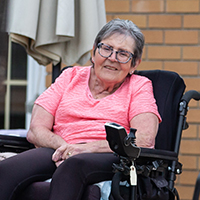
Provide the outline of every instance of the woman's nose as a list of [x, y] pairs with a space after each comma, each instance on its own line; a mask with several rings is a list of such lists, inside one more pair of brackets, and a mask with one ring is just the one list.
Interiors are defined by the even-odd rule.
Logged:
[[117, 57], [116, 51], [113, 51], [113, 52], [108, 59], [112, 61], [113, 62], [117, 62], [116, 55]]

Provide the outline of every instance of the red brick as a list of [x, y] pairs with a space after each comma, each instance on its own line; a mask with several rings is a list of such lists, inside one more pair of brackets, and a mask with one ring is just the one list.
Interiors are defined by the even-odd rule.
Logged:
[[118, 12], [122, 13], [129, 12], [129, 0], [105, 0], [105, 6], [106, 12]]
[[148, 44], [162, 44], [163, 42], [163, 31], [157, 30], [142, 30], [143, 35], [144, 33], [145, 39], [145, 43]]
[[189, 103], [189, 108], [198, 108], [199, 103], [198, 105], [198, 103], [199, 102], [192, 99]]
[[[200, 124], [198, 127], [198, 135], [200, 139]], [[199, 158], [199, 160], [200, 160], [200, 159]], [[199, 166], [200, 166], [200, 165], [199, 164]]]
[[184, 80], [186, 84], [187, 88], [186, 86], [186, 90], [195, 90], [200, 91], [200, 78], [194, 78], [190, 77], [192, 78], [184, 78]]
[[51, 73], [52, 71], [52, 62], [50, 65], [49, 63], [46, 67], [46, 71], [47, 73]]
[[183, 139], [181, 142], [180, 149], [180, 153], [183, 154], [191, 154], [200, 155], [200, 140], [187, 140]]
[[188, 122], [196, 123], [200, 123], [200, 109], [190, 109], [188, 113]]
[[132, 0], [132, 11], [136, 13], [138, 12], [142, 13], [143, 12], [147, 13], [156, 12], [163, 12], [164, 10], [164, 0], [147, 0], [149, 1], [145, 0]]
[[51, 84], [52, 82], [52, 76], [53, 75], [50, 74], [46, 75], [46, 80], [45, 83], [46, 81], [45, 85], [47, 89]]
[[200, 60], [200, 47], [198, 46], [192, 46], [194, 47], [189, 46], [185, 46], [183, 49], [183, 59], [188, 60]]
[[165, 70], [174, 71], [181, 75], [196, 75], [198, 72], [198, 62], [187, 62], [179, 61], [175, 62], [171, 61], [166, 62], [168, 61], [164, 62], [164, 68]]
[[176, 31], [172, 30], [174, 31], [165, 31], [165, 43], [168, 44], [198, 44], [198, 31], [190, 31], [186, 30], [180, 31]]
[[198, 104], [199, 106], [198, 101], [196, 101], [193, 99], [192, 98], [189, 104], [189, 107], [192, 108], [198, 108]]
[[182, 138], [190, 138], [194, 139], [197, 138], [197, 125], [193, 125], [189, 124], [189, 128], [185, 130], [183, 130], [182, 134]]
[[143, 61], [146, 57], [146, 46], [144, 46], [142, 57], [142, 59]]
[[198, 170], [200, 170], [200, 158], [198, 156]]
[[200, 28], [200, 22], [199, 24], [200, 20], [200, 15], [184, 15], [183, 18], [183, 24], [184, 28]]
[[138, 68], [138, 70], [149, 70], [162, 69], [162, 62], [158, 61], [142, 61]]
[[167, 12], [184, 13], [192, 13], [199, 12], [199, 0], [167, 0], [166, 5], [166, 10]]
[[197, 171], [185, 171], [181, 174], [180, 179], [180, 184], [190, 185], [194, 185], [196, 181], [196, 179], [198, 175], [199, 172]]
[[149, 46], [148, 49], [148, 58], [151, 59], [157, 59], [166, 60], [164, 59], [172, 60], [176, 60], [180, 59], [181, 55], [181, 51], [180, 47], [164, 46]]
[[175, 188], [177, 189], [181, 200], [191, 200], [191, 199], [193, 195], [194, 190], [194, 186], [177, 186], [176, 184]]
[[149, 18], [149, 27], [152, 28], [166, 28], [164, 29], [171, 28], [181, 28], [182, 25], [181, 16], [173, 15], [150, 15]]
[[147, 24], [147, 16], [145, 15], [125, 15], [119, 14], [121, 15], [115, 15], [114, 18], [126, 19], [130, 20], [134, 23], [140, 28], [146, 28]]
[[196, 156], [188, 156], [182, 155], [180, 156], [179, 157], [179, 162], [183, 164], [183, 168], [184, 170], [188, 169], [186, 170], [192, 170], [190, 169], [195, 170], [198, 168], [197, 165], [198, 167], [197, 158]]
[[112, 20], [113, 18], [114, 20], [114, 15], [112, 14], [108, 15], [107, 13], [106, 18], [107, 23], [108, 22]]

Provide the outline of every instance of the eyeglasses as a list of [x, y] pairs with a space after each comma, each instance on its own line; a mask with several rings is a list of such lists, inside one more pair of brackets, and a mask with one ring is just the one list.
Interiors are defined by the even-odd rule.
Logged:
[[115, 51], [114, 51], [112, 47], [108, 45], [103, 43], [99, 43], [97, 46], [99, 54], [103, 57], [106, 58], [110, 57], [113, 53], [114, 52], [116, 52], [116, 58], [118, 62], [122, 63], [126, 64], [125, 63], [129, 62], [129, 61], [133, 56], [134, 58], [134, 54], [128, 51], [123, 50]]

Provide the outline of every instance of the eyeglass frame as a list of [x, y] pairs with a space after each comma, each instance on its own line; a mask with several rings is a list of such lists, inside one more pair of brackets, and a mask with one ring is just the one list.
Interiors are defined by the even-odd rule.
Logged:
[[[107, 58], [112, 57], [110, 56], [114, 53], [112, 52], [116, 52], [116, 60], [120, 63], [126, 64], [127, 63], [132, 59], [130, 58], [134, 58], [136, 56], [134, 54], [130, 52], [125, 50], [121, 50], [117, 51], [115, 50], [110, 46], [106, 44], [102, 43], [98, 43], [97, 48], [98, 48], [98, 52], [102, 57]], [[125, 52], [129, 54], [130, 56], [126, 62], [123, 62], [118, 60], [117, 56], [119, 52]], [[102, 45], [104, 45], [108, 47], [108, 48], [112, 50], [112, 51], [109, 56], [104, 56], [100, 53], [100, 49]]]

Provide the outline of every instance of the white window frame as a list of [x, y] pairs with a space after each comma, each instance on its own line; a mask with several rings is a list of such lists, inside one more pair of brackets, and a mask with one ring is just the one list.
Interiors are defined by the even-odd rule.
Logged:
[[11, 79], [11, 60], [12, 54], [11, 56], [12, 44], [11, 38], [9, 35], [8, 46], [8, 54], [7, 71], [7, 79], [8, 80], [4, 81], [4, 85], [6, 85], [5, 105], [5, 108], [4, 113], [5, 111], [4, 120], [4, 129], [9, 129], [10, 127], [10, 109], [11, 103], [11, 86], [27, 86], [27, 80], [19, 80]]
[[7, 73], [7, 78], [3, 83], [6, 87], [5, 101], [4, 118], [4, 129], [10, 129], [10, 123], [11, 93], [11, 86], [26, 86], [26, 103], [25, 101], [26, 110], [25, 129], [28, 129], [30, 124], [31, 114], [30, 109], [26, 109], [32, 107], [36, 97], [42, 93], [46, 88], [45, 84], [46, 80], [46, 68], [43, 66], [38, 64], [32, 57], [28, 56], [27, 59], [27, 80], [21, 80], [11, 79], [11, 69], [12, 47], [12, 43], [10, 35], [9, 34], [8, 45], [8, 52]]

